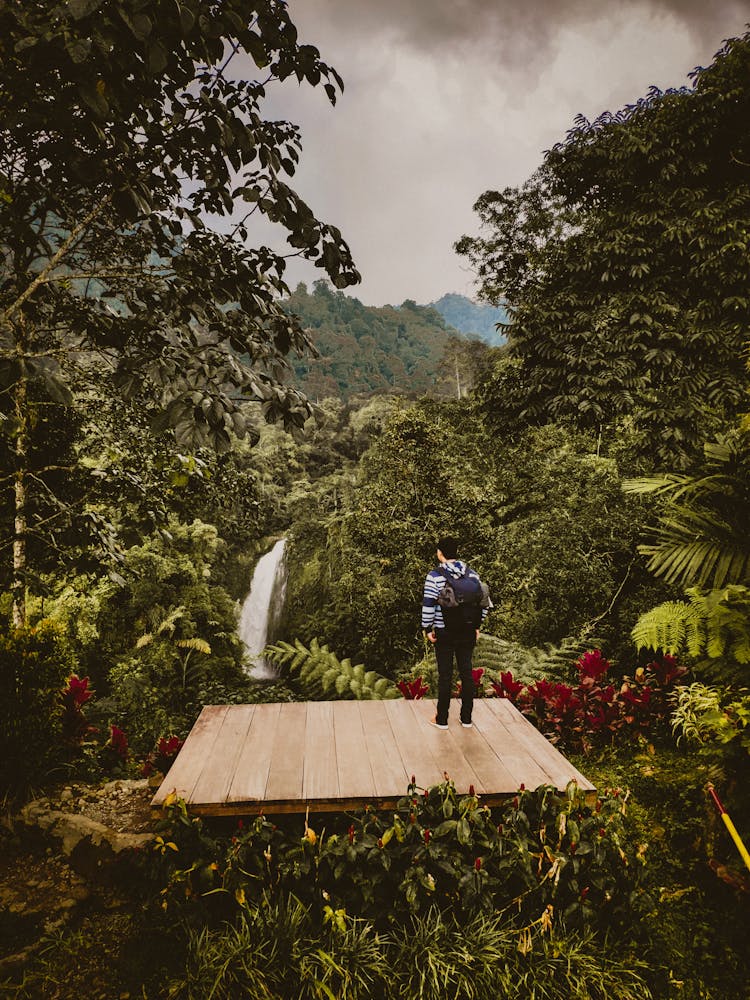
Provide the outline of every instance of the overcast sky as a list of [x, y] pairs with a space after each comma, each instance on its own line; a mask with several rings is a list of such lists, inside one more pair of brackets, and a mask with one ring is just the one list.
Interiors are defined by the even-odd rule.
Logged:
[[[579, 112], [591, 118], [637, 100], [652, 84], [662, 88], [687, 84], [687, 74], [697, 65], [708, 65], [724, 39], [743, 33], [750, 16], [748, 0], [374, 0], [289, 0], [289, 8], [303, 41], [314, 44], [344, 78], [345, 91], [333, 109], [321, 89], [286, 84], [272, 97], [273, 114], [296, 122], [302, 128], [303, 152], [293, 183], [319, 217], [341, 228], [364, 280], [349, 292], [370, 305], [399, 304], [408, 297], [424, 304], [452, 291], [474, 296], [473, 275], [451, 247], [458, 237], [477, 228], [472, 204], [483, 191], [522, 183], [541, 162], [543, 151], [562, 138]], [[294, 266], [289, 279], [313, 281], [321, 271]]]

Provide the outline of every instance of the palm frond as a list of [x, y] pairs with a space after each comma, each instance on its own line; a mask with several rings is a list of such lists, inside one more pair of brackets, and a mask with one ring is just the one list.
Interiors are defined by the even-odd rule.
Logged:
[[625, 479], [621, 485], [624, 492], [637, 495], [659, 495], [670, 494], [675, 498], [686, 492], [694, 481], [692, 477], [682, 474], [667, 474], [660, 476], [654, 476]]
[[654, 531], [654, 540], [639, 547], [639, 551], [648, 557], [648, 569], [668, 582], [691, 586], [721, 588], [731, 583], [746, 583], [750, 577], [750, 438], [740, 432], [726, 435], [704, 445], [707, 473], [700, 476], [673, 473], [657, 476], [626, 480], [622, 487], [627, 493], [660, 495], [667, 500], [667, 507]]
[[674, 505], [663, 518], [655, 531], [656, 541], [638, 546], [639, 552], [648, 558], [648, 569], [669, 583], [720, 588], [731, 582], [743, 582], [750, 574], [750, 550], [747, 539], [738, 537], [737, 528], [717, 513], [701, 508], [691, 508]]

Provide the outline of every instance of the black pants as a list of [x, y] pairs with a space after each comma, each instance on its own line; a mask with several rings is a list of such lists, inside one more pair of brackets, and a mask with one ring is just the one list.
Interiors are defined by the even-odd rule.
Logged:
[[466, 723], [471, 722], [474, 696], [474, 686], [472, 674], [472, 655], [476, 640], [476, 634], [473, 629], [470, 634], [464, 633], [454, 634], [445, 629], [437, 629], [435, 648], [438, 672], [438, 686], [437, 723], [441, 725], [447, 724], [451, 697], [454, 656], [461, 682], [461, 722]]

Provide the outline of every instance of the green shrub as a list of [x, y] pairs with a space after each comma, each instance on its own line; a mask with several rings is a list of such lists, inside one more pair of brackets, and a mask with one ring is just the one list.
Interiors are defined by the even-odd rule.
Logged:
[[627, 781], [632, 790], [625, 819], [625, 834], [643, 865], [637, 919], [623, 928], [619, 938], [648, 964], [646, 979], [655, 996], [678, 1000], [724, 1000], [749, 997], [750, 961], [746, 938], [747, 893], [741, 890], [746, 871], [726, 829], [706, 797], [705, 784], [713, 780], [745, 841], [750, 825], [742, 779], [727, 783], [711, 758], [680, 748], [645, 748], [639, 752], [609, 749], [578, 763], [599, 787], [609, 782]]
[[624, 799], [619, 792], [609, 792], [590, 802], [572, 782], [565, 793], [543, 786], [534, 791], [523, 791], [495, 810], [482, 806], [473, 792], [459, 798], [451, 781], [420, 791], [413, 783], [393, 813], [366, 807], [354, 817], [332, 814], [301, 824], [299, 819], [270, 821], [261, 815], [245, 826], [241, 821], [232, 839], [209, 836], [200, 819], [188, 817], [184, 802], [172, 801], [164, 837], [178, 848], [163, 851], [166, 906], [180, 909], [187, 898], [193, 910], [200, 900], [216, 915], [231, 916], [237, 900], [259, 898], [262, 893], [290, 893], [319, 910], [325, 902], [354, 916], [373, 920], [380, 928], [434, 908], [468, 917], [511, 907], [515, 920], [525, 925], [552, 905], [556, 921], [568, 927], [617, 925], [628, 919], [640, 869], [626, 853], [623, 832]]
[[18, 792], [29, 785], [43, 780], [62, 754], [61, 726], [62, 718], [60, 695], [73, 666], [64, 652], [55, 627], [49, 622], [43, 621], [33, 627], [13, 629], [0, 633], [0, 790]]

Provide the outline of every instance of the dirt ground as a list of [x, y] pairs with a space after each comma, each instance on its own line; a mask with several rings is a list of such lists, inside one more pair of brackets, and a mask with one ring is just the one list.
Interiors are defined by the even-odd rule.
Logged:
[[[84, 1000], [88, 998], [114, 1000], [132, 995], [122, 984], [128, 977], [122, 961], [122, 944], [137, 931], [138, 907], [124, 885], [91, 862], [90, 852], [84, 871], [77, 862], [75, 851], [70, 859], [40, 830], [19, 821], [18, 815], [4, 815], [0, 824], [0, 997], [38, 998], [46, 1000]], [[153, 790], [143, 782], [114, 781], [100, 786], [69, 785], [47, 790], [43, 799], [37, 800], [38, 807], [89, 818], [120, 834], [143, 834], [153, 831], [156, 822], [149, 805]]]

